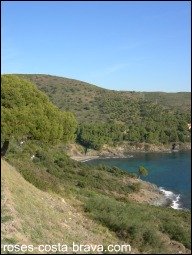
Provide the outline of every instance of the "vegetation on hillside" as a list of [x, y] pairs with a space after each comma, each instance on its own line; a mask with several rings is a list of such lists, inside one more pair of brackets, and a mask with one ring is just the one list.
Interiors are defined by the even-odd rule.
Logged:
[[[45, 192], [37, 188], [30, 183], [26, 181], [16, 169], [3, 160], [1, 162], [1, 170], [2, 176], [1, 180], [2, 184], [1, 209], [1, 254], [63, 254], [67, 250], [60, 249], [60, 252], [55, 249], [50, 249], [52, 245], [62, 244], [67, 246], [68, 255], [73, 253], [72, 244], [91, 244], [98, 245], [102, 244], [106, 246], [110, 244], [122, 244], [121, 240], [111, 231], [106, 227], [89, 218], [86, 214], [84, 214], [79, 202], [75, 199], [71, 200], [51, 192]], [[27, 253], [25, 246], [28, 245], [35, 247], [43, 244], [47, 244], [46, 248], [46, 252], [38, 252], [37, 248], [33, 251], [31, 248]], [[18, 245], [22, 245], [23, 245], [23, 252], [18, 250]], [[4, 244], [10, 245], [8, 246], [10, 247], [4, 250]], [[14, 252], [13, 250], [13, 245], [17, 245]]]
[[73, 140], [77, 125], [75, 118], [72, 113], [68, 112], [63, 112], [51, 103], [46, 95], [42, 92], [37, 89], [36, 86], [31, 83], [16, 76], [6, 75], [1, 76], [1, 134], [2, 140], [6, 141], [10, 141], [10, 139], [14, 138], [20, 141], [23, 139], [33, 139], [45, 141], [50, 142], [55, 142], [61, 140], [64, 142], [66, 141]]
[[[22, 187], [15, 189], [14, 181], [9, 177], [12, 192], [16, 192], [13, 197], [17, 203], [18, 215], [25, 220], [21, 230], [26, 234], [30, 233], [30, 238], [35, 244], [46, 240], [46, 232], [50, 233], [49, 242], [54, 242], [61, 233], [58, 222], [61, 218], [62, 211], [54, 210], [48, 198], [49, 193], [60, 198], [67, 199], [80, 208], [82, 214], [91, 219], [103, 229], [108, 229], [116, 236], [116, 240], [129, 243], [140, 252], [147, 253], [171, 253], [174, 249], [173, 242], [183, 247], [183, 250], [190, 249], [190, 211], [177, 211], [171, 208], [164, 208], [143, 204], [137, 204], [131, 200], [131, 194], [140, 192], [141, 187], [135, 180], [135, 175], [121, 170], [115, 167], [99, 166], [91, 166], [71, 160], [65, 153], [66, 149], [66, 142], [74, 138], [74, 133], [76, 129], [77, 140], [86, 146], [98, 149], [105, 143], [114, 143], [124, 139], [135, 141], [138, 134], [142, 137], [140, 128], [144, 127], [149, 135], [157, 132], [157, 127], [166, 128], [170, 127], [177, 129], [167, 137], [172, 141], [177, 139], [171, 136], [187, 132], [185, 126], [188, 116], [182, 115], [178, 122], [179, 113], [161, 111], [159, 106], [150, 108], [147, 102], [142, 102], [133, 96], [128, 102], [127, 113], [131, 120], [129, 124], [129, 119], [118, 121], [114, 119], [108, 123], [102, 121], [96, 125], [94, 122], [83, 123], [77, 127], [75, 118], [70, 112], [63, 112], [51, 103], [45, 95], [29, 82], [12, 75], [2, 75], [2, 136], [5, 141], [10, 141], [10, 148], [5, 158], [11, 163], [29, 184], [29, 188], [35, 194], [39, 193], [48, 199], [46, 203], [48, 212], [43, 213], [38, 210], [47, 210], [40, 198], [36, 201], [32, 200], [31, 195], [28, 191], [24, 197]], [[115, 113], [119, 117], [121, 108], [121, 101], [114, 101], [106, 100], [101, 108], [109, 115], [117, 109]], [[36, 226], [30, 223], [35, 219], [28, 213], [34, 210], [35, 217], [40, 216], [40, 220], [35, 218]], [[147, 105], [139, 110], [144, 111], [142, 120], [138, 108], [140, 104]], [[55, 218], [53, 226], [49, 226], [50, 218], [49, 212]], [[41, 225], [41, 220], [44, 220], [43, 215], [45, 215], [45, 227]], [[4, 222], [8, 220], [10, 215], [5, 215]], [[21, 209], [18, 202], [21, 195]], [[10, 238], [7, 243], [15, 243]], [[62, 210], [58, 201], [57, 207]], [[36, 190], [45, 191], [42, 193]]]
[[187, 214], [184, 212], [178, 212], [174, 213], [172, 210], [159, 208], [146, 205], [142, 205], [134, 203], [126, 203], [117, 201], [111, 198], [100, 196], [98, 195], [88, 200], [85, 206], [86, 211], [95, 219], [100, 222], [111, 230], [115, 231], [118, 237], [122, 239], [126, 242], [130, 242], [133, 247], [137, 247], [141, 252], [145, 252], [153, 254], [155, 253], [159, 254], [160, 253], [166, 252], [166, 243], [163, 239], [163, 234], [168, 235], [172, 239], [181, 242], [186, 247], [190, 249], [190, 232], [186, 231], [188, 227], [189, 221], [187, 219]]
[[147, 176], [148, 175], [148, 171], [144, 166], [140, 166], [138, 170], [138, 176], [140, 179], [140, 176]]
[[[50, 146], [42, 142], [29, 141], [22, 145], [16, 142], [12, 142], [6, 159], [13, 165], [14, 165], [23, 177], [37, 188], [44, 191], [54, 193], [66, 199], [75, 199], [81, 202], [79, 205], [88, 217], [108, 228], [110, 231], [114, 232], [119, 240], [131, 244], [132, 248], [136, 248], [141, 252], [146, 252], [154, 254], [159, 252], [170, 253], [173, 248], [170, 242], [178, 242], [190, 250], [190, 212], [184, 211], [177, 211], [171, 208], [163, 208], [145, 204], [140, 204], [133, 202], [129, 196], [131, 194], [140, 192], [140, 184], [130, 181], [136, 179], [135, 175], [121, 170], [115, 167], [101, 166], [92, 166], [82, 163], [74, 161], [64, 154], [65, 146], [61, 144], [60, 145]], [[30, 160], [32, 154], [36, 156]]]
[[40, 90], [44, 91], [49, 96], [50, 100], [63, 110], [70, 110], [75, 114], [79, 122], [77, 134], [77, 142], [89, 148], [100, 149], [106, 143], [114, 145], [118, 142], [124, 141], [138, 143], [144, 142], [154, 144], [168, 144], [174, 142], [179, 142], [184, 143], [190, 141], [190, 131], [187, 124], [191, 122], [190, 103], [190, 93], [164, 93], [156, 92], [152, 93], [130, 92], [123, 92], [106, 90], [80, 81], [64, 78], [47, 75], [19, 75], [24, 78], [30, 80], [36, 84]]
[[183, 112], [189, 111], [191, 106], [191, 102], [190, 95], [192, 93], [186, 92], [169, 93], [163, 92], [144, 92], [144, 97], [146, 100], [153, 101], [157, 103], [165, 106], [170, 107], [173, 109], [177, 109]]
[[[104, 89], [88, 83], [73, 79], [49, 75], [37, 74], [17, 74], [20, 76], [31, 81], [36, 84], [38, 88], [47, 94], [50, 98], [53, 103], [64, 110], [70, 107], [71, 110], [77, 114], [79, 121], [93, 120], [93, 113], [95, 114], [94, 116], [95, 120], [106, 120], [107, 115], [102, 113], [99, 108], [99, 104], [108, 99], [111, 101], [113, 100], [119, 101], [124, 100], [121, 102], [131, 99], [141, 99], [145, 101], [151, 102], [165, 106], [169, 108], [176, 109], [182, 112], [190, 111], [191, 103], [191, 96], [189, 92], [168, 93], [162, 92], [142, 92], [128, 91], [118, 91], [110, 90]], [[118, 83], [117, 85], [117, 90], [118, 90]]]

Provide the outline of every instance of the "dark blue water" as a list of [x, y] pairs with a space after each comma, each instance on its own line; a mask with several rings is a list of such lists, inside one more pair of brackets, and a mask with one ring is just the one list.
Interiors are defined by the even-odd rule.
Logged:
[[138, 172], [138, 167], [142, 165], [148, 169], [149, 173], [148, 177], [141, 177], [141, 179], [148, 181], [155, 184], [159, 187], [162, 187], [164, 190], [171, 191], [176, 195], [178, 202], [180, 208], [186, 208], [191, 209], [191, 155], [190, 151], [185, 152], [159, 153], [144, 153], [130, 154], [134, 156], [131, 158], [112, 158], [92, 160], [86, 163], [95, 165], [100, 164], [104, 164], [112, 166], [116, 166], [122, 169], [126, 170], [130, 172]]

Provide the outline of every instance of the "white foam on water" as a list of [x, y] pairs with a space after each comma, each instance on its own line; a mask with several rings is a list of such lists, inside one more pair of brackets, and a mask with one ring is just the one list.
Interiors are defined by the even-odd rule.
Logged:
[[176, 210], [182, 209], [180, 206], [179, 199], [180, 201], [180, 195], [181, 194], [177, 195], [171, 191], [166, 190], [162, 187], [160, 187], [159, 190], [164, 193], [165, 197], [166, 197], [172, 200], [172, 205], [170, 206], [174, 209], [178, 209]]
[[178, 194], [175, 200], [173, 200], [173, 205], [171, 207], [174, 209], [181, 209], [178, 202], [179, 202], [180, 198], [180, 194], [179, 196]]
[[82, 162], [86, 162], [91, 160], [93, 159], [87, 159], [85, 160], [80, 161]]
[[123, 155], [125, 156], [107, 156], [99, 158], [101, 159], [116, 159], [127, 158], [131, 158], [135, 156], [131, 155], [125, 155], [127, 156]]

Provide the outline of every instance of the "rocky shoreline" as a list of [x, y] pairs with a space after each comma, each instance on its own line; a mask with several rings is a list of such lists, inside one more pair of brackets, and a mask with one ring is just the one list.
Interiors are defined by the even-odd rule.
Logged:
[[[113, 158], [128, 158], [133, 157], [132, 153], [153, 153], [151, 152], [158, 153], [158, 152], [165, 153], [172, 153], [170, 146], [159, 146], [149, 145], [148, 150], [146, 150], [146, 144], [140, 144], [138, 148], [136, 145], [132, 146], [128, 145], [129, 144], [125, 144], [117, 147], [104, 146], [101, 151], [89, 150], [87, 151], [86, 156], [81, 146], [75, 145], [72, 150], [68, 150], [68, 154], [72, 159], [83, 162], [96, 159]], [[129, 198], [134, 201], [140, 203], [144, 203], [156, 206], [167, 207], [177, 209], [182, 209], [174, 206], [175, 202], [173, 199], [166, 195], [166, 191], [164, 192], [161, 188], [156, 186], [155, 184], [140, 180], [140, 179], [129, 178], [128, 183], [135, 183], [139, 182], [141, 185], [141, 190], [137, 193], [129, 194]], [[191, 144], [184, 144], [180, 146], [178, 151], [191, 150]]]
[[[173, 205], [173, 201], [164, 194], [155, 184], [148, 182], [135, 178], [129, 178], [125, 180], [124, 180], [127, 184], [140, 183], [141, 187], [140, 191], [135, 193], [129, 194], [129, 199], [131, 199], [133, 201], [140, 203], [144, 203], [156, 206], [166, 207], [170, 207]], [[99, 158], [103, 158], [105, 157], [93, 156], [74, 156], [73, 159], [78, 161], [85, 162], [89, 160], [97, 159]]]
[[155, 184], [138, 179], [134, 179], [136, 180], [131, 180], [132, 183], [139, 183], [141, 184], [141, 188], [139, 192], [137, 193], [133, 193], [129, 195], [129, 198], [134, 201], [140, 203], [145, 203], [151, 205], [165, 207], [170, 207], [173, 205], [173, 201], [164, 194]]
[[83, 155], [79, 156], [71, 156], [70, 158], [77, 161], [84, 162], [95, 159], [99, 159], [102, 157], [96, 156], [90, 156]]
[[[73, 159], [79, 161], [85, 161], [93, 159], [106, 158], [127, 158], [131, 156], [131, 153], [159, 153], [171, 153], [173, 152], [171, 145], [156, 145], [143, 143], [135, 144], [127, 143], [123, 143], [123, 144], [115, 146], [104, 145], [102, 149], [98, 151], [92, 149], [88, 149], [86, 153], [86, 155], [84, 149], [81, 145], [75, 144], [70, 144], [66, 150], [66, 153]], [[191, 143], [186, 143], [184, 144], [178, 144], [176, 150], [174, 150], [174, 152], [182, 151], [187, 150], [191, 150]]]

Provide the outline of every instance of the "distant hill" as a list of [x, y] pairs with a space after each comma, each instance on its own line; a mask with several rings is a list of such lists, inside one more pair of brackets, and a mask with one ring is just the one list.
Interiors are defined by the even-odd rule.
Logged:
[[151, 101], [155, 101], [159, 104], [169, 107], [173, 107], [182, 110], [189, 110], [191, 107], [191, 93], [189, 92], [179, 92], [175, 93], [157, 92], [144, 92], [145, 96], [145, 99]]
[[[190, 111], [191, 103], [191, 93], [189, 92], [168, 93], [162, 92], [149, 92], [121, 91], [107, 90], [88, 83], [72, 79], [48, 75], [38, 74], [18, 74], [24, 78], [27, 79], [36, 84], [38, 88], [46, 93], [50, 98], [53, 103], [63, 110], [69, 110], [75, 113], [80, 122], [88, 121], [107, 121], [112, 120], [123, 121], [126, 117], [130, 117], [130, 110], [131, 112], [134, 104], [140, 102], [140, 101], [151, 104], [157, 104], [167, 108], [178, 110], [182, 112]], [[123, 117], [121, 119], [117, 116]]]

